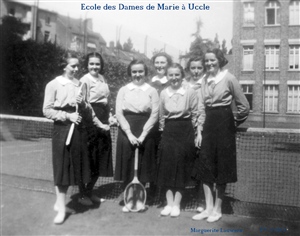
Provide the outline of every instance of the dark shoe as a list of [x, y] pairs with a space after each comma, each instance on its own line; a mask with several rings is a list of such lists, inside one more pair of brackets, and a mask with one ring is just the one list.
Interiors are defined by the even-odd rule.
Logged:
[[125, 206], [124, 200], [121, 200], [119, 203], [120, 206]]

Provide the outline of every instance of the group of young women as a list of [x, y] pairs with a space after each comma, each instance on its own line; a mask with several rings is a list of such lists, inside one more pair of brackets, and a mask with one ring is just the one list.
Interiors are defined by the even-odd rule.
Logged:
[[[208, 222], [215, 222], [221, 218], [221, 206], [226, 184], [237, 181], [235, 135], [235, 128], [245, 120], [249, 112], [249, 106], [236, 78], [223, 68], [228, 63], [222, 52], [218, 48], [206, 52], [204, 58], [198, 57], [191, 58], [187, 65], [188, 76], [180, 64], [172, 62], [171, 57], [165, 53], [159, 53], [152, 58], [157, 74], [148, 81], [148, 67], [143, 60], [134, 60], [128, 65], [127, 74], [133, 80], [119, 90], [116, 101], [116, 115], [119, 126], [116, 153], [115, 180], [123, 181], [125, 187], [134, 177], [134, 150], [139, 148], [138, 177], [143, 184], [149, 183], [153, 193], [157, 186], [165, 192], [166, 204], [160, 214], [164, 216], [178, 217], [180, 213], [180, 204], [186, 186], [193, 180], [202, 181], [204, 190], [206, 203], [206, 209], [194, 216], [194, 220], [207, 219]], [[78, 60], [75, 55], [67, 54], [62, 63], [63, 74], [48, 83], [46, 87], [43, 111], [46, 117], [54, 120], [53, 142], [53, 162], [54, 182], [57, 196], [54, 210], [58, 212], [54, 220], [55, 225], [63, 223], [66, 213], [65, 199], [68, 186], [78, 184], [80, 192], [79, 202], [84, 205], [90, 205], [101, 200], [93, 194], [92, 190], [99, 176], [113, 176], [111, 149], [111, 140], [108, 126], [113, 123], [109, 116], [110, 109], [108, 105], [109, 91], [107, 83], [102, 75], [104, 63], [100, 53], [91, 53], [86, 56], [85, 67], [89, 72], [78, 81], [74, 76], [78, 69]], [[76, 124], [70, 144], [66, 145], [66, 139], [72, 122]], [[235, 119], [230, 106], [234, 99], [238, 110]], [[89, 90], [85, 96], [79, 92], [84, 82]], [[125, 205], [121, 211], [130, 212]]]

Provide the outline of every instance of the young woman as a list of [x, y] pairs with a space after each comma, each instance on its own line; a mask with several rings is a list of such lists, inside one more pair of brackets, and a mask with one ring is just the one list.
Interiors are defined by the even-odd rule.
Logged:
[[187, 64], [187, 65], [186, 69], [189, 74], [189, 76], [185, 79], [183, 81], [183, 85], [186, 86], [187, 86], [196, 90], [198, 90], [201, 88], [202, 78], [204, 74], [204, 60], [203, 58], [199, 56], [195, 56], [195, 57], [190, 58]]
[[[207, 222], [214, 222], [219, 220], [222, 216], [221, 210], [226, 184], [237, 181], [235, 132], [237, 126], [246, 120], [249, 112], [249, 105], [236, 78], [226, 70], [223, 67], [227, 64], [227, 60], [220, 49], [215, 49], [205, 52], [205, 62], [206, 74], [202, 81], [201, 94], [199, 101], [199, 111], [197, 145], [201, 147], [201, 153], [198, 165], [193, 173], [195, 178], [202, 181], [204, 190], [206, 205], [206, 209], [201, 213], [194, 216], [193, 219], [198, 220], [207, 219]], [[231, 108], [231, 104], [234, 99], [237, 107], [237, 116], [234, 118]], [[213, 197], [213, 188], [216, 184], [215, 201]]]
[[[157, 91], [155, 89], [145, 82], [148, 71], [147, 67], [143, 61], [139, 60], [133, 60], [129, 65], [127, 69], [127, 74], [133, 79], [130, 83], [120, 89], [117, 96], [116, 107], [116, 115], [120, 125], [118, 135], [117, 143], [116, 162], [115, 179], [120, 180], [124, 182], [124, 187], [133, 179], [134, 171], [134, 150], [137, 145], [139, 148], [139, 165], [138, 178], [142, 183], [153, 182], [156, 176], [155, 140], [152, 132], [152, 128], [158, 120], [158, 113], [159, 99]], [[124, 206], [122, 210], [125, 212], [130, 211]]]
[[103, 75], [104, 61], [100, 53], [94, 52], [86, 55], [84, 63], [84, 68], [89, 72], [80, 79], [80, 81], [87, 84], [88, 91], [87, 96], [88, 101], [91, 105], [97, 117], [101, 123], [101, 129], [96, 129], [93, 127], [89, 127], [88, 130], [89, 137], [88, 142], [89, 155], [91, 159], [91, 166], [92, 180], [86, 185], [80, 186], [81, 197], [79, 198], [79, 202], [84, 205], [90, 206], [95, 202], [100, 202], [100, 199], [92, 193], [93, 188], [99, 176], [108, 177], [113, 176], [112, 157], [111, 138], [109, 130], [109, 120], [110, 108], [108, 103], [110, 93], [108, 85]]
[[184, 75], [183, 67], [176, 63], [170, 66], [167, 70], [167, 76], [169, 85], [166, 89], [162, 91], [160, 98], [159, 129], [163, 131], [162, 133], [161, 146], [159, 153], [160, 162], [157, 183], [161, 188], [166, 190], [166, 194], [167, 204], [161, 212], [161, 216], [167, 216], [176, 217], [180, 215], [180, 204], [185, 186], [190, 182], [192, 169], [196, 153], [195, 146], [195, 134], [194, 130], [198, 114], [197, 105], [197, 96], [195, 90], [188, 89], [182, 86], [182, 82]]
[[150, 85], [156, 89], [159, 95], [160, 95], [161, 91], [167, 86], [168, 79], [167, 81], [166, 74], [166, 68], [172, 64], [172, 59], [167, 53], [163, 52], [160, 52], [158, 53], [152, 57], [152, 61], [154, 66], [156, 70], [156, 75], [151, 79], [150, 84]]
[[[78, 58], [74, 55], [67, 53], [62, 60], [61, 67], [63, 71], [62, 75], [57, 77], [48, 83], [45, 90], [45, 95], [43, 107], [43, 113], [48, 118], [54, 120], [54, 124], [52, 140], [53, 170], [56, 193], [56, 202], [53, 209], [58, 212], [54, 220], [55, 225], [63, 223], [66, 214], [65, 199], [69, 185], [81, 185], [90, 182], [91, 177], [87, 146], [87, 134], [86, 127], [93, 121], [96, 126], [100, 128], [99, 120], [95, 117], [89, 104], [85, 103], [85, 100], [79, 92], [82, 83], [75, 78], [74, 76], [78, 70], [78, 66], [79, 62]], [[66, 140], [72, 122], [75, 126], [70, 144], [66, 146]], [[78, 105], [78, 111], [75, 110]]]

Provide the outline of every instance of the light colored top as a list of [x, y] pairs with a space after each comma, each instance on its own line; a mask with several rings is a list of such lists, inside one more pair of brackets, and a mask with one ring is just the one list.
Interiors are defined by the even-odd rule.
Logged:
[[205, 107], [210, 107], [227, 106], [231, 105], [231, 104], [234, 99], [237, 108], [236, 121], [242, 122], [247, 119], [249, 113], [250, 107], [248, 102], [245, 96], [242, 91], [241, 87], [237, 79], [230, 73], [226, 70], [221, 70], [219, 74], [215, 77], [210, 76], [206, 75], [202, 81], [201, 92], [199, 98], [199, 107], [198, 130], [202, 130], [205, 119]]
[[93, 77], [90, 73], [85, 74], [80, 80], [80, 81], [87, 84], [87, 88], [89, 92], [87, 98], [90, 103], [103, 103], [105, 106], [108, 102], [108, 98], [110, 94], [109, 88], [103, 76], [99, 74], [98, 73], [98, 78]]
[[[43, 109], [43, 113], [46, 118], [51, 119], [55, 121], [67, 121], [67, 112], [61, 110], [57, 110], [54, 108], [63, 108], [67, 106], [76, 107], [76, 97], [79, 93], [81, 83], [76, 79], [71, 80], [66, 78], [62, 76], [58, 76], [47, 84], [45, 91]], [[93, 119], [93, 123], [98, 127], [102, 127], [102, 124], [95, 115], [89, 103], [86, 104], [86, 109], [90, 109]]]
[[181, 86], [177, 91], [173, 91], [168, 87], [161, 92], [160, 99], [159, 123], [159, 130], [163, 130], [165, 123], [165, 119], [188, 118], [190, 118], [192, 122], [194, 127], [196, 127], [196, 123], [198, 115], [197, 103], [198, 101], [196, 92], [192, 89]]
[[154, 76], [151, 80], [149, 84], [157, 90], [158, 94], [160, 94], [163, 89], [167, 86], [168, 82], [168, 80], [166, 76], [165, 76], [161, 78], [157, 77], [159, 76]]
[[203, 77], [202, 77], [194, 84], [193, 85], [190, 81], [191, 79], [189, 80], [185, 79], [184, 78], [182, 83], [183, 87], [191, 88], [195, 90], [199, 90], [201, 87]]
[[121, 88], [118, 93], [116, 103], [116, 116], [119, 122], [122, 129], [127, 135], [132, 133], [131, 132], [130, 126], [124, 116], [124, 112], [128, 111], [135, 113], [149, 113], [150, 115], [149, 119], [145, 124], [141, 136], [146, 137], [147, 135], [158, 119], [159, 101], [159, 97], [157, 91], [152, 87], [146, 83], [140, 86], [138, 86], [132, 83], [130, 83]]

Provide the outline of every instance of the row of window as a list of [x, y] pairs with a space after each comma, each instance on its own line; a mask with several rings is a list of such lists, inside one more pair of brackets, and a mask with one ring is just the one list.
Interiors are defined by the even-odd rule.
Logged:
[[[280, 45], [268, 45], [270, 46], [265, 46], [265, 69], [268, 70], [279, 70]], [[300, 69], [299, 65], [300, 57], [300, 45], [290, 45], [289, 48], [289, 70], [298, 70]], [[243, 46], [243, 70], [253, 70], [254, 54], [254, 46], [250, 45], [251, 46]]]
[[[265, 5], [265, 25], [279, 25], [280, 23], [280, 19], [281, 7], [279, 2], [275, 0], [269, 0]], [[300, 25], [300, 7], [299, 0], [291, 0], [289, 4], [289, 24], [292, 25]], [[254, 2], [244, 2], [244, 17], [243, 19], [244, 25], [253, 25], [255, 20]]]
[[[278, 112], [279, 85], [265, 85], [264, 88], [264, 111], [267, 112]], [[300, 85], [289, 85], [288, 88], [287, 112], [292, 113], [300, 113]], [[250, 108], [252, 111], [253, 107], [253, 85], [249, 85], [243, 84], [242, 87], [244, 93], [250, 105]]]

